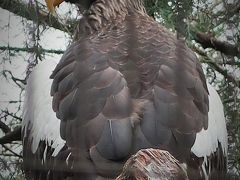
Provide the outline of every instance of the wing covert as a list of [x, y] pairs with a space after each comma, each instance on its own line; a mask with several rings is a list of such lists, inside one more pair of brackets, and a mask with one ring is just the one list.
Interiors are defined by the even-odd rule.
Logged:
[[[110, 161], [124, 159], [130, 154], [132, 143], [133, 128], [131, 122], [131, 117], [134, 112], [133, 104], [126, 80], [121, 72], [114, 68], [109, 63], [109, 56], [95, 49], [98, 49], [96, 44], [91, 44], [91, 40], [87, 40], [80, 43], [81, 45], [76, 44], [69, 47], [70, 49], [63, 57], [51, 76], [53, 80], [51, 95], [53, 95], [53, 108], [56, 112], [57, 116], [61, 121], [61, 137], [66, 140], [68, 147], [72, 149], [78, 149], [78, 151], [72, 151], [72, 155], [76, 161], [75, 164], [81, 161], [77, 158], [83, 158], [82, 162], [92, 161], [98, 172], [100, 163], [95, 161], [95, 159], [103, 159]], [[79, 152], [86, 155], [79, 156]], [[96, 158], [96, 154], [102, 157]], [[85, 52], [86, 46], [89, 48]], [[78, 168], [78, 165], [72, 168]], [[91, 54], [87, 53], [91, 50]], [[89, 150], [92, 153], [88, 154]], [[110, 166], [109, 171], [112, 171]]]

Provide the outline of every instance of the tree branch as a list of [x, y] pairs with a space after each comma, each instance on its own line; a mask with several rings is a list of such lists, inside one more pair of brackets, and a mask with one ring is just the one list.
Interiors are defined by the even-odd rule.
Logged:
[[228, 71], [224, 69], [219, 65], [210, 57], [203, 51], [195, 47], [192, 47], [193, 50], [200, 55], [204, 57], [202, 61], [202, 63], [205, 63], [209, 65], [210, 66], [219, 73], [223, 75], [228, 81], [234, 83], [239, 89], [240, 87], [240, 81], [238, 80], [233, 76], [227, 72]]
[[[13, 153], [11, 154], [20, 158], [22, 158], [22, 156], [16, 153], [6, 146], [7, 145], [2, 144], [2, 145], [5, 149], [11, 153]], [[5, 154], [4, 155], [5, 157]], [[10, 154], [9, 153], [9, 155], [10, 155]]]
[[4, 136], [0, 138], [0, 144], [3, 144], [1, 145], [5, 144], [10, 143], [14, 141], [20, 141], [21, 139], [21, 128], [19, 125], [18, 127], [13, 130], [14, 131], [9, 132]]
[[[9, 116], [15, 119], [20, 121], [21, 123], [22, 119], [22, 118], [18, 116], [14, 113], [12, 113], [7, 110], [1, 110], [1, 114], [4, 113], [4, 116], [0, 117], [1, 118], [8, 116]], [[9, 101], [9, 103], [19, 103], [22, 101]]]
[[[0, 45], [0, 50], [4, 50], [2, 51], [8, 50], [18, 52], [22, 51], [25, 52], [30, 52], [28, 53], [36, 52], [36, 49], [34, 48], [27, 48], [27, 47], [25, 48], [17, 47], [1, 46]], [[58, 54], [62, 54], [66, 51], [61, 50], [47, 49], [39, 48], [37, 51], [41, 53], [41, 52], [46, 53], [53, 53]]]
[[74, 29], [74, 24], [72, 20], [70, 20], [65, 23], [64, 24], [59, 21], [58, 18], [52, 15], [51, 15], [42, 9], [34, 7], [36, 6], [30, 3], [28, 4], [20, 0], [1, 0], [0, 3], [0, 7], [9, 11], [19, 16], [35, 22], [37, 21], [39, 24], [43, 25], [47, 25], [56, 29], [72, 34], [72, 33]]
[[5, 134], [11, 131], [11, 130], [6, 124], [1, 121], [0, 122], [0, 128]]
[[234, 56], [236, 56], [240, 58], [240, 49], [237, 45], [233, 45], [227, 42], [221, 41], [215, 38], [212, 34], [208, 34], [201, 32], [194, 32], [193, 34], [196, 41], [201, 44], [204, 49], [207, 48], [212, 48], [223, 53], [227, 55]]
[[25, 85], [26, 85], [26, 79], [20, 79], [14, 76], [11, 71], [7, 70], [4, 70], [1, 72], [3, 76], [7, 79], [8, 79], [7, 74], [11, 75], [10, 76], [10, 79], [21, 89], [25, 88], [22, 86]]

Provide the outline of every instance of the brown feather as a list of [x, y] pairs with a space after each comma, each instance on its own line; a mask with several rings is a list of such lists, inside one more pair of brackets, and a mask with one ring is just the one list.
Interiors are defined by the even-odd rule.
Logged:
[[[207, 129], [208, 97], [208, 92], [203, 72], [200, 63], [192, 51], [186, 47], [185, 43], [177, 38], [147, 15], [141, 0], [97, 0], [84, 15], [80, 22], [76, 32], [74, 42], [70, 45], [52, 74], [53, 81], [51, 93], [53, 97], [53, 108], [61, 122], [61, 136], [66, 140], [66, 144], [72, 153], [73, 162], [66, 171], [80, 170], [78, 175], [84, 177], [102, 175], [106, 177], [114, 177], [120, 171], [125, 160], [140, 149], [153, 147], [167, 150], [175, 156], [180, 161], [186, 162], [190, 155], [190, 150], [195, 140], [196, 135], [203, 127]], [[91, 167], [90, 174], [83, 173], [79, 168], [85, 160]]]

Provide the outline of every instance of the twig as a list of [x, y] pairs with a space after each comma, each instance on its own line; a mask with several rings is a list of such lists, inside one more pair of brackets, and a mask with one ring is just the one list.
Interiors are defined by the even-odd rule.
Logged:
[[0, 128], [5, 134], [11, 131], [11, 130], [6, 124], [1, 121], [0, 122]]
[[[12, 113], [7, 110], [0, 110], [2, 111], [1, 114], [3, 113], [7, 116], [11, 116], [11, 117], [20, 121], [22, 121], [22, 118], [18, 116], [14, 113]], [[10, 100], [9, 102], [11, 102]], [[18, 102], [20, 102], [19, 100]]]
[[26, 80], [24, 79], [20, 79], [14, 76], [10, 70], [4, 70], [3, 69], [2, 74], [7, 80], [7, 73], [11, 76], [10, 79], [21, 89], [25, 88], [24, 87], [23, 85], [26, 85]]
[[[0, 45], [0, 50], [6, 51], [5, 50], [19, 52], [23, 51], [21, 52], [28, 52], [33, 53], [31, 52], [36, 52], [36, 49], [34, 48], [30, 48], [26, 47], [26, 48], [17, 47], [1, 46]], [[65, 51], [61, 50], [47, 49], [39, 48], [38, 51], [44, 53], [50, 53], [59, 54], [63, 54], [64, 52]]]
[[198, 32], [194, 32], [194, 38], [197, 42], [201, 44], [204, 49], [207, 48], [212, 48], [223, 53], [227, 55], [234, 56], [236, 56], [240, 58], [240, 47], [236, 46], [238, 45], [233, 45], [227, 42], [221, 41], [215, 38], [212, 34], [208, 33]]
[[7, 145], [2, 144], [2, 145], [6, 150], [10, 152], [15, 156], [16, 156], [20, 158], [22, 158], [22, 156], [16, 153], [6, 146]]
[[2, 145], [13, 142], [14, 141], [20, 141], [21, 139], [21, 128], [20, 126], [16, 128], [12, 131], [10, 132], [9, 132], [4, 136], [0, 138], [0, 144]]
[[[59, 21], [57, 17], [54, 16], [43, 10], [43, 8], [39, 9], [37, 9], [38, 11], [36, 14], [36, 7], [32, 4], [28, 4], [23, 1], [15, 0], [1, 0], [0, 3], [0, 7], [9, 11], [19, 16], [26, 18], [27, 20], [38, 21], [39, 21], [39, 24], [46, 26], [44, 25], [49, 25], [47, 26], [52, 27], [68, 33], [71, 34], [73, 33], [75, 25], [76, 24], [72, 22], [75, 20], [69, 20], [64, 23], [64, 24]], [[38, 15], [37, 19], [36, 16], [36, 15]]]
[[203, 51], [198, 48], [194, 46], [195, 47], [192, 47], [193, 50], [200, 55], [204, 57], [202, 60], [202, 62], [207, 64], [213, 68], [215, 70], [224, 76], [228, 81], [234, 83], [239, 89], [240, 87], [240, 81], [236, 80], [235, 77], [228, 73], [227, 70], [224, 69], [219, 65], [210, 57]]

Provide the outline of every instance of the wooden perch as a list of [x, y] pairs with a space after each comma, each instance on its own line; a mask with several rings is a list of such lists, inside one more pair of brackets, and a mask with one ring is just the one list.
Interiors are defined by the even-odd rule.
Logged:
[[154, 179], [175, 180], [188, 180], [185, 167], [182, 166], [179, 161], [174, 158], [168, 151], [153, 149], [143, 149], [145, 150], [140, 150], [137, 154], [133, 155], [125, 164], [122, 173], [115, 179], [118, 180], [139, 180]]

